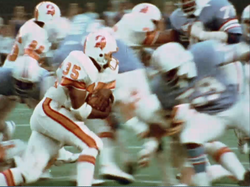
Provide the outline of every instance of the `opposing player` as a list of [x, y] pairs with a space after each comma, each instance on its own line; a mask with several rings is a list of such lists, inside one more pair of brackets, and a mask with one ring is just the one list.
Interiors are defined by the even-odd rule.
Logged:
[[[243, 84], [242, 67], [241, 63], [232, 63], [243, 58], [247, 59], [249, 54], [248, 46], [242, 43], [230, 46], [223, 45], [214, 41], [209, 41], [196, 44], [187, 52], [180, 44], [174, 43], [166, 44], [157, 49], [154, 55], [154, 62], [160, 73], [153, 81], [153, 90], [160, 102], [158, 106], [151, 106], [151, 110], [159, 108], [156, 113], [151, 111], [142, 113], [141, 118], [147, 119], [148, 123], [157, 123], [163, 126], [168, 127], [173, 124], [178, 130], [178, 126], [183, 125], [179, 138], [181, 142], [187, 150], [188, 160], [193, 166], [196, 173], [194, 180], [195, 185], [211, 185], [204, 168], [206, 168], [203, 144], [209, 141], [216, 139], [222, 135], [227, 128], [237, 128], [247, 135], [249, 132], [249, 120], [248, 116], [249, 107], [241, 93]], [[173, 110], [170, 118], [156, 118], [157, 113], [167, 115], [169, 113], [158, 113], [161, 106], [165, 110]], [[246, 183], [250, 182], [247, 179], [249, 174], [243, 174], [237, 179], [243, 180], [245, 176]], [[237, 112], [238, 107], [244, 108], [243, 112]], [[180, 104], [182, 103], [191, 103], [189, 104]], [[156, 99], [154, 95], [152, 99]], [[149, 114], [153, 114], [154, 118]], [[241, 120], [238, 119], [241, 115]], [[142, 105], [141, 107], [147, 107]]]
[[[249, 5], [243, 10], [241, 22], [242, 26], [243, 32], [242, 40], [248, 44], [250, 44], [250, 5]], [[242, 133], [237, 130], [235, 130], [235, 133], [238, 139], [238, 144], [240, 152], [244, 154], [249, 154], [250, 150], [250, 148], [249, 137], [246, 136]], [[249, 102], [249, 95], [250, 77], [250, 70], [249, 63], [243, 62], [244, 64], [245, 76], [246, 90], [246, 94], [245, 92]]]
[[[179, 41], [186, 47], [188, 47], [190, 43], [195, 43], [201, 41], [213, 39], [231, 44], [239, 42], [242, 32], [241, 27], [237, 18], [236, 11], [233, 5], [227, 0], [223, 0], [219, 1], [215, 0], [181, 0], [180, 4], [180, 8], [177, 9], [171, 14], [170, 19], [173, 29], [178, 33], [179, 37]], [[202, 24], [198, 23], [201, 22]]]
[[[5, 171], [1, 174], [1, 185], [6, 185], [11, 186], [34, 182], [38, 179], [50, 160], [56, 157], [61, 146], [68, 145], [72, 145], [82, 151], [78, 161], [77, 169], [78, 173], [77, 182], [78, 186], [90, 186], [92, 182], [94, 171], [96, 158], [99, 152], [102, 148], [102, 143], [100, 139], [84, 125], [84, 120], [88, 118], [105, 118], [109, 115], [113, 95], [110, 89], [114, 89], [116, 76], [118, 71], [117, 61], [111, 55], [118, 50], [115, 39], [106, 32], [96, 32], [90, 34], [86, 39], [83, 51], [77, 51], [71, 52], [69, 56], [65, 59], [58, 71], [58, 78], [55, 87], [51, 87], [46, 94], [43, 100], [36, 107], [31, 118], [31, 125], [32, 133], [25, 153], [23, 157], [23, 162], [16, 168]], [[105, 107], [100, 104], [109, 102]], [[91, 102], [91, 105], [87, 104], [86, 101]], [[81, 121], [76, 123], [77, 119]], [[100, 90], [97, 92], [94, 90]]]

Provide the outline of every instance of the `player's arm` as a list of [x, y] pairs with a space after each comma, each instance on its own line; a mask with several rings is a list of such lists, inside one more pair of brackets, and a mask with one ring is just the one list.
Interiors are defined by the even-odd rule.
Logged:
[[[77, 63], [77, 60], [73, 57], [72, 52], [65, 60], [62, 64], [61, 70], [62, 76], [62, 78], [59, 85], [68, 91], [72, 107], [72, 112], [74, 112], [77, 117], [81, 119], [94, 118], [100, 118], [102, 119], [107, 117], [110, 111], [107, 108], [107, 110], [103, 112], [95, 110], [93, 107], [86, 103], [87, 95], [88, 97], [88, 92], [86, 87], [86, 83], [87, 83], [89, 78], [83, 66], [81, 66], [81, 63]], [[71, 63], [74, 62], [76, 63]]]
[[224, 65], [230, 63], [236, 62], [237, 61], [248, 62], [250, 59], [250, 54], [249, 45], [243, 42], [241, 42], [241, 43], [229, 45], [224, 45], [222, 44], [216, 48], [219, 53], [224, 56], [224, 63], [223, 63], [219, 65]]
[[153, 45], [162, 44], [170, 42], [176, 42], [178, 39], [178, 34], [175, 30], [171, 29], [167, 29], [169, 30], [162, 31], [158, 31], [148, 32], [143, 44], [146, 45]]
[[224, 1], [218, 1], [219, 4], [217, 9], [215, 12], [213, 21], [215, 26], [216, 31], [205, 31], [203, 28], [202, 24], [199, 22], [194, 23], [191, 30], [191, 36], [195, 37], [200, 40], [202, 41], [214, 39], [222, 42], [231, 44], [238, 43], [240, 40], [242, 32], [241, 27], [237, 18], [236, 12], [234, 6], [226, 0], [222, 0]]

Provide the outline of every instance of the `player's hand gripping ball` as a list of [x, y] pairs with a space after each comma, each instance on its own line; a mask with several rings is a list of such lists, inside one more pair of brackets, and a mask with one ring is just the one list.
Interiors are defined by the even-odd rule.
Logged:
[[110, 107], [110, 105], [112, 105], [114, 99], [113, 96], [112, 91], [108, 89], [98, 89], [100, 90], [96, 90], [88, 96], [87, 101], [88, 104], [93, 108], [100, 111], [105, 112], [108, 107]]

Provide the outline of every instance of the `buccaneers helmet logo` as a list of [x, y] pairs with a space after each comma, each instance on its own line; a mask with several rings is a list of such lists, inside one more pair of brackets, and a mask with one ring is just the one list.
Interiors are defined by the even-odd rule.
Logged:
[[98, 35], [96, 38], [96, 42], [95, 46], [96, 48], [100, 48], [102, 50], [105, 48], [106, 44], [106, 40], [104, 36]]
[[149, 8], [150, 7], [146, 6], [139, 11], [142, 13], [147, 13]]
[[49, 14], [53, 16], [54, 16], [55, 12], [55, 7], [53, 5], [49, 4], [46, 6], [47, 10], [47, 14]]

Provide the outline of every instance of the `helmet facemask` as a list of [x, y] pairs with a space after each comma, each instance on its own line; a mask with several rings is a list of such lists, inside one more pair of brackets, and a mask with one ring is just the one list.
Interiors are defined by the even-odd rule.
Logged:
[[196, 10], [196, 1], [194, 0], [182, 0], [181, 7], [183, 12], [189, 16], [191, 16]]

